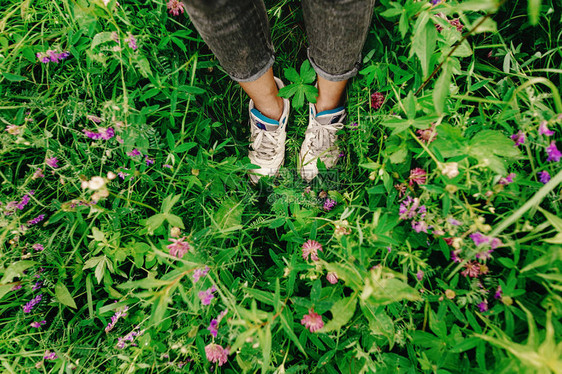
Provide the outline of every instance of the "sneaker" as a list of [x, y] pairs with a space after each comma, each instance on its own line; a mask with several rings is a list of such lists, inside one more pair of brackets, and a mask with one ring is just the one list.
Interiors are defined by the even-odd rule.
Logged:
[[[257, 184], [259, 180], [262, 176], [276, 176], [280, 168], [284, 161], [285, 153], [286, 128], [290, 110], [290, 103], [288, 99], [283, 99], [284, 106], [282, 115], [279, 121], [274, 120], [265, 116], [255, 108], [253, 100], [250, 100], [249, 107], [250, 124], [251, 136], [250, 135], [251, 149], [249, 152], [249, 156], [251, 163], [260, 167], [260, 169], [252, 169], [249, 174], [250, 180], [253, 184]], [[274, 78], [279, 89], [283, 88], [285, 84], [278, 78]]]
[[301, 176], [305, 181], [310, 182], [318, 173], [317, 160], [319, 159], [325, 164], [326, 168], [332, 168], [336, 163], [339, 158], [340, 152], [336, 144], [337, 137], [336, 133], [345, 126], [343, 122], [346, 116], [346, 112], [344, 107], [340, 107], [335, 109], [316, 113], [316, 108], [314, 104], [310, 103], [309, 118], [309, 122], [301, 148], [299, 156], [299, 167]]

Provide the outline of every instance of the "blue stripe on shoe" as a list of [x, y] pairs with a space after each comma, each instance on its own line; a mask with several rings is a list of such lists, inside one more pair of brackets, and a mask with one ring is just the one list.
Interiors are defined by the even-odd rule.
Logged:
[[343, 106], [330, 110], [323, 111], [321, 112], [316, 114], [316, 118], [317, 117], [324, 115], [327, 115], [334, 114], [341, 111], [345, 109]]
[[251, 109], [251, 113], [262, 122], [269, 125], [279, 125], [279, 122], [270, 118], [269, 118], [264, 115], [258, 110], [254, 108], [255, 109]]

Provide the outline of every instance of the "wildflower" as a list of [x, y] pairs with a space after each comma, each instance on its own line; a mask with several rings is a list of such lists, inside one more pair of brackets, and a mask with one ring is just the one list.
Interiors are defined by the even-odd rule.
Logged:
[[338, 203], [334, 200], [330, 198], [327, 198], [324, 203], [323, 208], [324, 211], [331, 211], [337, 204]]
[[21, 133], [21, 127], [16, 125], [8, 125], [5, 130], [11, 135], [20, 135]]
[[91, 121], [97, 124], [101, 123], [102, 122], [102, 118], [98, 117], [100, 116], [92, 115], [87, 115], [86, 118]]
[[382, 93], [378, 92], [376, 92], [371, 95], [371, 99], [370, 104], [373, 109], [378, 110], [381, 108], [384, 102], [385, 97]]
[[477, 278], [480, 273], [480, 264], [475, 261], [471, 261], [465, 264], [465, 270], [462, 271], [461, 274], [466, 277], [467, 275], [473, 278]]
[[480, 311], [480, 312], [484, 312], [488, 310], [488, 304], [487, 300], [483, 300], [482, 302], [477, 305]]
[[48, 50], [45, 52], [38, 52], [36, 55], [40, 62], [44, 64], [48, 64], [49, 62], [58, 63], [63, 60], [69, 57], [70, 55], [68, 51], [57, 52], [56, 50]]
[[479, 232], [475, 232], [475, 233], [469, 235], [469, 236], [473, 241], [476, 246], [487, 243], [490, 241], [490, 238], [486, 236]]
[[456, 295], [456, 294], [453, 290], [447, 289], [445, 292], [445, 296], [449, 299], [454, 299]]
[[214, 337], [217, 337], [218, 333], [218, 323], [219, 323], [217, 319], [212, 319], [208, 327], [207, 328]]
[[547, 146], [546, 151], [548, 155], [547, 161], [552, 161], [559, 162], [562, 157], [562, 153], [558, 150], [556, 146], [555, 141], [552, 141], [548, 147]]
[[41, 288], [42, 288], [43, 284], [43, 281], [39, 281], [37, 282], [32, 286], [32, 290], [35, 291]]
[[204, 291], [200, 291], [198, 294], [198, 298], [199, 297], [203, 305], [209, 305], [214, 297], [213, 291], [214, 292], [217, 290], [215, 285], [214, 285]]
[[459, 175], [458, 167], [458, 163], [456, 162], [448, 162], [450, 163], [446, 163], [442, 170], [442, 175], [443, 175], [449, 178], [454, 178]]
[[314, 332], [320, 329], [324, 326], [324, 324], [320, 315], [314, 312], [313, 308], [310, 308], [308, 314], [304, 315], [302, 321], [301, 319], [301, 324], [308, 328], [310, 332]]
[[525, 133], [520, 130], [515, 134], [511, 135], [511, 139], [515, 142], [514, 146], [518, 146], [525, 143]]
[[542, 121], [539, 126], [539, 130], [538, 131], [539, 135], [543, 135], [550, 136], [554, 135], [554, 131], [548, 129], [547, 124], [548, 124], [547, 121]]
[[421, 185], [426, 183], [426, 178], [427, 174], [425, 170], [420, 168], [415, 168], [410, 171], [410, 175], [409, 177], [410, 181], [409, 183], [411, 187], [415, 183]]
[[59, 160], [56, 157], [46, 158], [46, 164], [52, 168], [56, 168], [60, 167], [58, 165]]
[[48, 350], [47, 350], [44, 355], [44, 359], [47, 360], [54, 360], [58, 358], [58, 357], [55, 352], [51, 352]]
[[507, 185], [511, 183], [513, 183], [514, 179], [516, 176], [516, 174], [515, 173], [511, 173], [504, 177], [500, 178], [500, 179], [498, 182], [498, 184], [503, 185]]
[[448, 218], [447, 221], [450, 224], [454, 226], [458, 226], [462, 225], [462, 222], [459, 221], [454, 218], [450, 217], [452, 218]]
[[135, 346], [134, 341], [135, 337], [139, 336], [143, 334], [145, 330], [138, 330], [137, 331], [138, 327], [137, 325], [133, 330], [123, 337], [118, 337], [118, 342], [115, 348], [122, 349], [126, 348], [127, 342], [131, 342], [131, 345]]
[[125, 40], [128, 41], [128, 45], [132, 50], [136, 50], [138, 48], [137, 43], [137, 41], [135, 37], [129, 32], [128, 35], [128, 39]]
[[11, 291], [15, 291], [21, 289], [23, 287], [21, 283], [19, 284], [17, 284], [11, 288]]
[[398, 192], [400, 197], [404, 196], [406, 191], [407, 191], [407, 184], [405, 183], [401, 183], [399, 184], [395, 184], [394, 187]]
[[418, 233], [422, 232], [427, 233], [427, 230], [429, 227], [425, 221], [421, 221], [417, 222], [416, 221], [412, 221], [411, 224], [413, 229]]
[[130, 152], [127, 153], [127, 155], [131, 157], [135, 157], [141, 155], [140, 150], [139, 152], [136, 148], [134, 149]]
[[422, 218], [425, 216], [426, 208], [423, 204], [420, 208], [420, 202], [418, 198], [413, 198], [409, 196], [401, 202], [399, 209], [400, 219], [410, 219], [415, 218], [418, 214]]
[[437, 137], [435, 126], [435, 123], [431, 123], [430, 127], [426, 129], [420, 129], [415, 132], [418, 134], [418, 140], [419, 138], [423, 143], [428, 144], [434, 141]]
[[189, 243], [188, 243], [184, 241], [188, 238], [184, 237], [177, 239], [170, 238], [169, 241], [173, 242], [166, 247], [169, 249], [169, 254], [176, 257], [181, 258], [188, 252], [190, 248]]
[[435, 6], [436, 5], [440, 3], [441, 3], [442, 0], [430, 0], [430, 3]]
[[546, 171], [542, 171], [538, 172], [539, 177], [539, 181], [544, 184], [548, 183], [549, 182], [551, 178], [550, 174]]
[[178, 0], [169, 0], [167, 4], [168, 13], [174, 16], [179, 16], [179, 15], [184, 13], [184, 8], [182, 3]]
[[205, 266], [205, 267], [201, 269], [202, 268], [195, 269], [193, 275], [193, 282], [196, 283], [203, 277], [206, 276], [209, 271], [210, 270], [208, 266]]
[[43, 178], [44, 176], [44, 175], [41, 168], [37, 168], [32, 177], [32, 179], [36, 179]]
[[30, 194], [25, 194], [22, 198], [22, 199], [16, 206], [17, 209], [22, 210], [23, 210], [28, 203], [29, 203], [30, 199]]
[[458, 263], [462, 262], [462, 260], [459, 256], [459, 255], [461, 251], [460, 249], [456, 249], [456, 250], [451, 251], [451, 259], [454, 263]]
[[161, 166], [165, 168], [170, 168], [171, 170], [172, 166], [173, 165], [165, 164]]
[[23, 309], [24, 313], [30, 313], [35, 306], [42, 301], [42, 294], [39, 294], [34, 298], [24, 305]]
[[350, 125], [352, 131], [357, 131], [358, 129], [359, 124], [355, 122]]
[[30, 324], [31, 327], [35, 328], [39, 328], [43, 325], [47, 323], [46, 322], [45, 320], [41, 321], [35, 321]]
[[220, 366], [224, 365], [228, 359], [229, 349], [221, 346], [215, 343], [209, 343], [205, 348], [205, 352], [207, 360], [212, 363], [216, 363]]
[[504, 245], [503, 244], [500, 239], [496, 238], [492, 238], [490, 242], [490, 247], [491, 245], [492, 250], [494, 250], [498, 247], [502, 245]]
[[152, 159], [147, 156], [145, 156], [145, 161], [147, 166], [149, 166], [155, 162], [154, 159]]
[[33, 225], [38, 223], [42, 221], [45, 217], [45, 215], [44, 214], [40, 214], [35, 218], [28, 221], [27, 222], [28, 225]]
[[317, 253], [318, 250], [323, 251], [322, 245], [318, 242], [314, 240], [309, 239], [309, 240], [305, 242], [302, 246], [302, 255], [304, 260], [308, 260], [309, 256], [311, 260], [316, 261], [320, 260], [319, 259]]
[[336, 273], [334, 272], [328, 272], [327, 276], [326, 274], [326, 278], [330, 284], [336, 284], [337, 283], [339, 279]]
[[423, 279], [424, 273], [422, 270], [418, 270], [417, 274], [416, 272], [416, 278], [419, 280], [417, 281], [421, 281]]
[[449, 24], [456, 28], [457, 31], [462, 33], [463, 29], [464, 29], [464, 25], [462, 24], [458, 18], [454, 18], [456, 19], [448, 20]]
[[489, 249], [491, 250], [487, 250], [480, 252], [479, 251], [476, 255], [476, 258], [481, 260], [485, 261], [491, 258], [491, 253], [493, 253], [493, 249]]
[[112, 315], [111, 320], [105, 328], [105, 332], [107, 333], [112, 330], [119, 319], [127, 316], [127, 311], [130, 307], [126, 306], [121, 309], [117, 310], [113, 316]]
[[494, 294], [494, 298], [497, 299], [501, 299], [502, 297], [502, 289], [500, 285], [499, 284]]
[[92, 190], [98, 190], [105, 186], [105, 179], [99, 176], [94, 176], [96, 177], [92, 177], [90, 181], [87, 183], [87, 187]]
[[125, 171], [119, 171], [118, 174], [119, 177], [124, 180], [128, 175], [129, 177], [129, 174], [124, 172]]

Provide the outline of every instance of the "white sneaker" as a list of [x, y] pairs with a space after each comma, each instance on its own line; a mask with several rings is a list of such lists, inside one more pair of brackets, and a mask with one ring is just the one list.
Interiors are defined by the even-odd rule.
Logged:
[[[285, 153], [286, 128], [290, 110], [290, 101], [287, 99], [283, 99], [284, 106], [282, 115], [279, 122], [266, 117], [255, 108], [253, 100], [250, 100], [249, 107], [250, 124], [251, 132], [250, 140], [252, 144], [249, 152], [249, 156], [251, 163], [260, 167], [260, 169], [252, 169], [249, 174], [250, 180], [253, 184], [257, 184], [259, 180], [262, 176], [276, 176], [280, 168], [284, 161]], [[279, 89], [283, 88], [285, 84], [278, 78], [274, 78]]]
[[334, 166], [339, 158], [340, 152], [335, 143], [337, 139], [336, 133], [345, 126], [343, 122], [346, 116], [345, 108], [341, 107], [333, 110], [325, 111], [317, 114], [315, 104], [309, 103], [309, 122], [301, 148], [299, 156], [299, 167], [301, 176], [305, 181], [310, 182], [318, 173], [317, 161], [318, 157], [325, 165], [327, 169]]

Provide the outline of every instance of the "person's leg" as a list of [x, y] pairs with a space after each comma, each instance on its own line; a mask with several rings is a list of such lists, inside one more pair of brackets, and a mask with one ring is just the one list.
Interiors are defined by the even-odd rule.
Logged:
[[319, 93], [316, 106], [318, 112], [335, 108], [343, 105], [345, 88], [348, 79], [357, 74], [361, 51], [367, 36], [374, 6], [374, 0], [302, 0], [303, 10], [309, 46], [308, 55], [311, 63], [317, 73]]
[[187, 12], [192, 22], [223, 68], [233, 80], [237, 81], [254, 102], [256, 108], [266, 116], [278, 120], [281, 116], [283, 109], [283, 100], [277, 96], [278, 90], [273, 77], [272, 68], [274, 60], [274, 50], [271, 41], [267, 15], [263, 0], [183, 0]]

